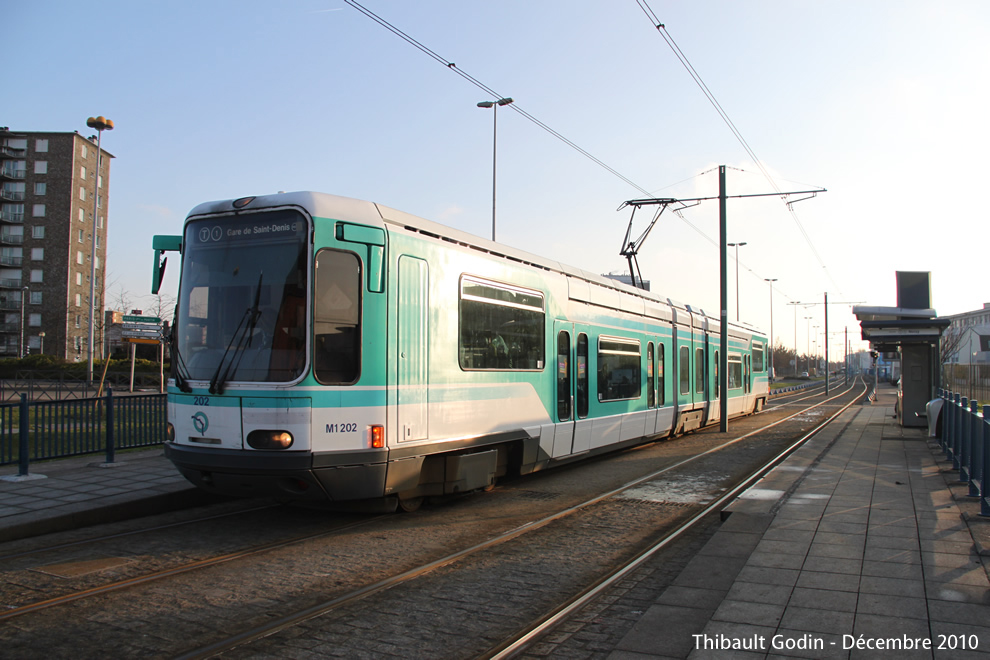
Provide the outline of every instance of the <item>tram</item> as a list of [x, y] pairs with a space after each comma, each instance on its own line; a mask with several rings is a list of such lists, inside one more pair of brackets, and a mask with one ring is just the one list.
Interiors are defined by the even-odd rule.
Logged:
[[228, 495], [330, 502], [371, 500], [412, 511], [423, 498], [487, 488], [503, 475], [528, 473], [605, 452], [697, 429], [721, 419], [758, 412], [768, 400], [767, 338], [750, 325], [728, 324], [728, 411], [719, 407], [719, 321], [702, 311], [625, 284], [480, 238], [379, 204], [320, 193], [296, 192], [205, 203], [190, 211], [181, 236], [154, 236], [153, 292], [159, 289], [168, 251], [181, 254], [178, 298], [171, 339], [172, 371], [168, 386], [167, 456], [190, 482], [206, 490]]

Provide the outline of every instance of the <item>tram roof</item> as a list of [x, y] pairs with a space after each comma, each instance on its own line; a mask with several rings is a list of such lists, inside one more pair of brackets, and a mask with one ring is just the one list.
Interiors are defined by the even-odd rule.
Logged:
[[[401, 227], [496, 256], [589, 282], [602, 287], [673, 307], [678, 310], [702, 316], [717, 326], [719, 319], [691, 306], [615, 280], [472, 234], [377, 203], [325, 193], [306, 191], [297, 191], [258, 196], [240, 208], [245, 211], [269, 206], [298, 206], [306, 209], [315, 216], [374, 226], [392, 225]], [[189, 217], [208, 214], [231, 213], [235, 199], [201, 203], [190, 212]], [[758, 329], [748, 324], [730, 321], [729, 326], [740, 330], [759, 333]]]

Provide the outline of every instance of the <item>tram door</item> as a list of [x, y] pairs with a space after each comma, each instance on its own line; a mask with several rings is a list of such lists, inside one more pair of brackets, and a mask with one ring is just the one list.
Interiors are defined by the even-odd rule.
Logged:
[[555, 408], [554, 412], [555, 430], [552, 457], [557, 458], [587, 451], [590, 447], [591, 437], [591, 420], [587, 420], [589, 407], [589, 343], [587, 333], [570, 323], [555, 321]]
[[402, 254], [399, 259], [398, 283], [399, 287], [397, 302], [398, 310], [397, 354], [398, 358], [397, 399], [399, 442], [428, 439], [429, 373], [429, 268], [426, 261]]

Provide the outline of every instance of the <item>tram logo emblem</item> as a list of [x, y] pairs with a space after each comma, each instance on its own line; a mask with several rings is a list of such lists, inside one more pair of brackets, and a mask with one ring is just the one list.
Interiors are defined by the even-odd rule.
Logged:
[[203, 435], [210, 425], [207, 416], [202, 412], [197, 412], [192, 418], [193, 424], [197, 432], [201, 435]]

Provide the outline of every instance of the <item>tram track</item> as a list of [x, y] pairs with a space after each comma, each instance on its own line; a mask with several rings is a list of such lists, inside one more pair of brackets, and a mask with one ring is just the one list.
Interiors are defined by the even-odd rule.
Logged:
[[[498, 536], [478, 545], [453, 553], [431, 563], [392, 577], [353, 593], [338, 597], [301, 612], [294, 613], [238, 635], [180, 656], [184, 660], [213, 657], [240, 646], [263, 638], [331, 611], [357, 602], [367, 597], [420, 577], [435, 570], [512, 540], [591, 507], [628, 490], [776, 426], [800, 414], [796, 413], [744, 434], [701, 453], [634, 480], [617, 488]], [[570, 613], [613, 584], [698, 522], [754, 483], [803, 443], [830, 423], [835, 417], [854, 403], [853, 399], [823, 423], [788, 447], [738, 485], [728, 491], [660, 540], [635, 556], [543, 619], [536, 627], [523, 631], [508, 641], [481, 654], [478, 658], [507, 658], [519, 651], [535, 636], [544, 632]], [[842, 395], [838, 395], [809, 408], [816, 408]]]
[[[289, 613], [280, 617], [264, 616], [255, 618], [265, 620], [260, 625], [244, 626], [222, 638], [189, 650], [180, 645], [166, 653], [170, 656], [189, 657], [209, 657], [274, 636], [280, 632], [306, 623], [332, 611], [345, 611], [378, 594], [393, 593], [395, 587], [416, 582], [428, 575], [455, 571], [468, 562], [481, 562], [526, 537], [547, 536], [551, 527], [580, 527], [579, 523], [564, 523], [565, 519], [598, 520], [599, 510], [621, 493], [705, 459], [715, 453], [814, 409], [822, 407], [842, 395], [838, 395], [827, 401], [822, 401], [724, 442], [717, 443], [709, 449], [670, 464], [585, 500], [487, 537], [478, 542], [469, 542], [455, 552], [437, 553], [433, 558], [398, 571], [388, 571], [379, 579], [359, 579], [352, 589], [345, 584], [331, 590], [330, 597], [304, 603], [305, 598], [288, 597]], [[291, 545], [331, 544], [340, 537], [355, 535], [348, 531], [365, 525], [365, 532], [379, 535], [395, 533], [394, 526], [387, 521], [416, 520], [415, 516], [373, 518], [317, 534], [304, 535], [234, 552], [183, 566], [86, 590], [0, 613], [0, 620], [25, 616], [39, 616], [46, 610], [61, 611], [57, 608], [138, 587], [147, 587], [191, 572], [244, 564], [248, 560], [265, 563], [264, 557], [283, 556]], [[374, 578], [374, 573], [355, 561], [353, 568], [355, 572]], [[683, 511], [662, 514], [665, 519], [682, 517]], [[470, 534], [461, 539], [470, 541]]]

